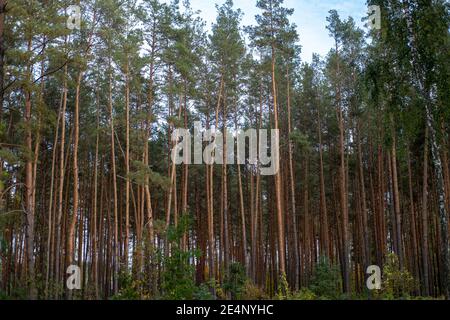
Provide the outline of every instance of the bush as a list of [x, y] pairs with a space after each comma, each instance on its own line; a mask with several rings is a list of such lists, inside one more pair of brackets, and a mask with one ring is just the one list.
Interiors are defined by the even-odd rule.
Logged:
[[170, 246], [172, 249], [170, 257], [161, 252], [161, 257], [163, 262], [164, 270], [162, 274], [162, 281], [161, 286], [163, 294], [163, 298], [169, 300], [193, 300], [197, 289], [194, 279], [195, 279], [195, 267], [190, 264], [190, 260], [198, 257], [198, 253], [195, 251], [185, 251], [180, 248], [180, 241], [183, 236], [189, 229], [190, 221], [185, 214], [180, 220], [178, 226], [171, 226], [166, 235]]
[[390, 300], [399, 299], [409, 299], [411, 293], [416, 289], [416, 283], [411, 274], [406, 270], [401, 270], [398, 257], [394, 253], [387, 255], [386, 263], [383, 269], [383, 286], [382, 284], [383, 298]]
[[162, 274], [162, 281], [161, 286], [163, 294], [162, 297], [167, 300], [192, 300], [196, 299], [203, 300], [209, 300], [213, 298], [210, 293], [207, 285], [196, 286], [195, 279], [195, 266], [189, 262], [200, 257], [199, 251], [190, 250], [185, 251], [180, 248], [180, 242], [183, 236], [190, 229], [191, 221], [186, 213], [180, 220], [178, 226], [174, 226], [170, 227], [166, 235], [169, 243], [172, 249], [170, 257], [161, 253], [164, 270]]
[[313, 294], [322, 299], [336, 300], [342, 298], [342, 281], [340, 273], [339, 267], [335, 265], [331, 265], [327, 258], [323, 257], [319, 261], [315, 269], [313, 277], [310, 288]]
[[201, 284], [197, 289], [194, 294], [194, 299], [197, 300], [203, 300], [201, 301], [208, 300], [214, 300], [214, 296], [211, 294], [210, 290], [210, 286], [206, 284]]
[[141, 284], [139, 281], [135, 281], [130, 273], [126, 272], [122, 272], [119, 276], [119, 285], [120, 289], [119, 293], [111, 298], [113, 300], [138, 300], [142, 299], [140, 291]]
[[241, 299], [246, 300], [267, 300], [268, 298], [264, 291], [260, 288], [256, 286], [249, 280], [247, 280], [244, 286], [243, 291], [241, 298]]
[[294, 293], [290, 298], [290, 300], [317, 300], [317, 299], [316, 295], [309, 289], [307, 288], [303, 288], [299, 291]]
[[27, 298], [27, 294], [25, 286], [18, 286], [17, 288], [12, 290], [12, 291], [9, 295], [2, 291], [0, 291], [0, 300], [26, 300]]
[[287, 275], [283, 273], [280, 277], [278, 285], [278, 292], [276, 298], [279, 300], [289, 300], [291, 296], [291, 294], [288, 282], [286, 276]]
[[244, 267], [239, 263], [232, 263], [229, 268], [225, 275], [223, 284], [223, 288], [226, 292], [230, 294], [232, 300], [240, 299], [244, 291], [244, 287], [247, 279]]

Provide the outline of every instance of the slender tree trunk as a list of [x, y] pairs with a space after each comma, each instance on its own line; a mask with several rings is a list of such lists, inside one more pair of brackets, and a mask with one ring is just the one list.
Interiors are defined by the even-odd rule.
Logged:
[[322, 136], [322, 128], [321, 119], [320, 106], [318, 106], [318, 127], [319, 149], [319, 155], [320, 177], [320, 201], [321, 223], [322, 253], [325, 257], [330, 258], [331, 253], [330, 246], [329, 233], [328, 218], [328, 214], [326, 196], [325, 180], [324, 171], [323, 149]]
[[[189, 173], [189, 164], [185, 162], [183, 169], [182, 201], [181, 212], [183, 216], [187, 214], [188, 208], [188, 195]], [[185, 79], [184, 84], [184, 104], [183, 102], [184, 108], [184, 127], [187, 131], [188, 127], [188, 115], [187, 96], [188, 92], [187, 91], [187, 83]], [[184, 232], [182, 239], [182, 249], [185, 250], [187, 249], [187, 236]]]
[[54, 187], [56, 166], [57, 148], [57, 142], [59, 139], [59, 129], [62, 116], [62, 103], [64, 92], [61, 96], [61, 101], [59, 109], [57, 123], [55, 132], [53, 149], [52, 158], [51, 179], [50, 188], [49, 202], [48, 217], [49, 224], [48, 228], [47, 243], [46, 269], [45, 295], [46, 298], [48, 298], [49, 292], [49, 282], [51, 277], [50, 273], [51, 269], [51, 261], [53, 252], [51, 245], [53, 236], [54, 238], [53, 231], [54, 230], [53, 223], [53, 201]]
[[364, 174], [364, 166], [362, 158], [362, 147], [361, 138], [360, 133], [361, 135], [361, 129], [359, 125], [358, 132], [358, 150], [359, 184], [361, 195], [362, 224], [363, 238], [363, 243], [364, 265], [364, 270], [369, 266], [371, 262], [369, 240], [368, 217], [368, 213], [366, 195], [365, 181]]
[[118, 287], [119, 265], [119, 242], [118, 219], [118, 201], [117, 178], [116, 168], [115, 145], [115, 139], [114, 116], [113, 110], [112, 89], [112, 75], [111, 62], [110, 60], [109, 83], [109, 96], [108, 100], [110, 117], [110, 125], [111, 147], [112, 174], [113, 192], [113, 201], [114, 209], [113, 207], [114, 221], [114, 228], [113, 257], [113, 268], [114, 272], [113, 277], [113, 290], [116, 295], [118, 292]]
[[94, 176], [94, 188], [93, 211], [93, 224], [92, 243], [93, 273], [93, 277], [95, 292], [96, 299], [99, 299], [99, 284], [98, 273], [99, 269], [98, 260], [98, 245], [97, 226], [97, 222], [98, 190], [98, 173], [99, 151], [99, 145], [100, 123], [100, 109], [99, 92], [99, 88], [97, 88], [96, 95], [97, 119], [96, 145], [95, 150]]
[[423, 279], [423, 296], [429, 296], [430, 292], [429, 271], [429, 252], [428, 233], [429, 235], [428, 226], [428, 169], [429, 153], [428, 149], [429, 131], [428, 126], [426, 129], [424, 149], [423, 176], [422, 206], [422, 257]]
[[411, 163], [411, 154], [408, 150], [408, 180], [409, 186], [410, 208], [410, 226], [412, 246], [412, 256], [414, 275], [415, 277], [419, 277], [419, 262], [418, 260], [420, 255], [418, 248], [417, 232], [416, 225], [416, 216], [414, 196], [413, 189], [413, 183]]
[[61, 262], [60, 257], [61, 253], [62, 229], [63, 207], [64, 199], [63, 191], [64, 189], [65, 167], [65, 131], [66, 123], [65, 116], [67, 104], [67, 77], [68, 69], [65, 65], [64, 72], [63, 89], [63, 93], [61, 125], [61, 139], [60, 143], [59, 166], [59, 177], [58, 204], [57, 231], [56, 243], [55, 266], [55, 279], [58, 284], [61, 278], [60, 271]]
[[225, 272], [228, 272], [230, 261], [230, 249], [229, 228], [228, 205], [228, 188], [227, 155], [227, 106], [227, 98], [225, 93], [223, 105], [223, 132], [222, 130], [223, 138], [223, 151], [222, 180], [222, 185], [223, 189], [222, 200], [223, 207], [222, 208], [223, 212], [224, 244], [224, 264]]
[[[281, 189], [281, 175], [278, 169], [275, 175], [275, 196], [277, 217], [278, 235], [278, 253], [279, 271], [280, 275], [286, 275], [285, 250], [285, 244], [284, 223], [282, 207], [281, 200], [282, 200]], [[275, 63], [275, 47], [273, 43], [272, 48], [272, 90], [274, 113], [274, 118], [275, 130], [279, 130], [278, 105], [278, 100], [276, 84]], [[280, 153], [279, 146], [279, 141], [277, 141], [276, 146], [272, 146], [272, 152], [273, 159], [276, 163], [275, 166], [279, 169], [279, 157]]]
[[344, 117], [341, 105], [340, 88], [338, 88], [338, 106], [339, 136], [339, 147], [340, 163], [339, 172], [340, 200], [342, 224], [342, 235], [343, 255], [342, 260], [343, 264], [342, 269], [344, 281], [344, 293], [350, 293], [350, 272], [349, 249], [349, 223], [348, 206], [346, 165], [345, 156], [345, 130]]
[[288, 67], [286, 72], [287, 86], [287, 100], [288, 122], [288, 140], [289, 138], [288, 147], [289, 169], [290, 188], [291, 198], [290, 196], [293, 230], [293, 239], [294, 261], [295, 278], [294, 289], [297, 291], [299, 287], [299, 276], [300, 262], [298, 246], [298, 242], [296, 202], [295, 181], [294, 175], [293, 156], [293, 144], [291, 140], [292, 129], [291, 106], [290, 81], [290, 72]]
[[[243, 261], [243, 265], [247, 271], [248, 261], [247, 235], [246, 228], [246, 220], [245, 215], [244, 198], [242, 180], [241, 166], [238, 162], [237, 166], [238, 176], [239, 203], [239, 209], [241, 216], [241, 227], [242, 233], [241, 237], [242, 241]], [[238, 132], [238, 123], [237, 118], [238, 106], [235, 100], [235, 132]], [[254, 202], [251, 201], [252, 207]]]
[[[170, 225], [172, 198], [177, 196], [176, 195], [177, 191], [175, 184], [176, 180], [176, 163], [172, 161], [172, 164], [170, 172], [170, 185], [168, 199], [166, 217], [166, 230], [168, 229]], [[172, 142], [172, 151], [175, 146], [176, 143], [173, 141], [177, 141], [179, 137], [175, 135], [175, 138], [171, 138]], [[182, 110], [181, 106], [180, 104], [179, 109], [178, 120], [181, 120]], [[169, 83], [173, 82], [172, 81], [172, 72], [170, 68], [169, 70]], [[174, 220], [176, 220], [176, 215], [174, 215]], [[176, 206], [176, 199], [174, 202]], [[176, 208], [174, 211], [177, 212]], [[171, 92], [170, 95], [172, 94]]]
[[[82, 77], [82, 72], [80, 71], [77, 78], [76, 87], [75, 103], [74, 116], [74, 134], [73, 157], [73, 210], [70, 223], [68, 236], [67, 253], [66, 259], [67, 261], [67, 266], [75, 264], [74, 254], [75, 240], [75, 230], [78, 218], [79, 204], [79, 176], [78, 159], [79, 137], [79, 112], [80, 90], [81, 83]], [[78, 261], [79, 264], [82, 261]]]
[[[209, 193], [210, 197], [211, 197], [209, 202], [210, 206], [208, 221], [208, 233], [210, 253], [210, 267], [212, 276], [214, 281], [217, 277], [218, 270], [216, 267], [216, 248], [214, 232], [214, 171], [214, 163], [210, 167], [209, 180], [210, 178], [209, 185], [210, 190]], [[222, 77], [221, 79], [219, 89], [218, 99], [215, 114], [216, 114], [215, 119], [215, 131], [218, 127], [218, 113], [220, 106], [224, 88], [224, 82]]]
[[335, 48], [337, 60], [336, 78], [338, 82], [336, 85], [336, 108], [339, 131], [339, 155], [340, 159], [339, 174], [339, 190], [340, 208], [342, 223], [342, 263], [343, 285], [344, 293], [350, 293], [350, 280], [349, 233], [349, 219], [348, 206], [347, 183], [347, 179], [345, 155], [345, 122], [342, 104], [341, 87], [340, 79], [341, 75], [340, 58], [340, 54], [338, 41], [336, 39], [335, 44]]
[[[25, 113], [26, 135], [26, 140], [25, 142], [26, 148], [31, 154], [27, 157], [25, 171], [25, 185], [26, 191], [25, 195], [26, 233], [27, 261], [28, 281], [29, 285], [28, 290], [29, 297], [32, 301], [37, 298], [37, 294], [35, 280], [34, 248], [35, 224], [35, 209], [33, 199], [33, 179], [34, 181], [33, 172], [33, 158], [31, 155], [33, 149], [32, 130], [32, 100], [30, 89], [26, 87], [25, 92]], [[31, 81], [31, 66], [27, 65], [27, 78], [30, 83]], [[32, 47], [32, 41], [28, 40], [28, 52], [30, 52]]]
[[129, 69], [128, 56], [125, 68], [125, 102], [126, 124], [126, 150], [125, 159], [126, 179], [125, 202], [125, 233], [124, 250], [124, 254], [125, 270], [128, 270], [129, 247], [130, 229], [130, 170], [130, 98], [129, 75]]
[[[143, 200], [141, 208], [141, 213], [142, 217], [139, 226], [137, 221], [137, 230], [139, 230], [138, 235], [137, 234], [139, 252], [138, 257], [139, 262], [138, 265], [138, 279], [142, 278], [142, 272], [144, 265], [144, 254], [142, 251], [142, 234], [144, 227], [144, 208], [146, 209], [147, 222], [145, 226], [147, 226], [147, 237], [146, 254], [150, 264], [152, 261], [152, 255], [154, 248], [154, 224], [153, 217], [152, 202], [149, 184], [151, 179], [147, 173], [145, 179], [145, 184], [143, 187], [142, 194]], [[150, 115], [152, 114], [152, 110], [154, 99], [153, 95], [154, 85], [155, 60], [156, 44], [156, 38], [153, 32], [151, 50], [151, 60], [149, 72], [149, 77], [147, 97], [149, 118], [145, 119], [144, 149], [143, 158], [143, 163], [147, 168], [149, 165], [149, 140], [151, 136], [151, 128], [149, 124]], [[156, 282], [153, 278], [153, 273], [151, 276], [152, 290], [156, 286]], [[153, 24], [153, 29], [156, 27]]]
[[400, 196], [399, 193], [397, 166], [396, 136], [394, 125], [394, 120], [391, 114], [392, 134], [392, 163], [392, 176], [393, 198], [394, 202], [395, 222], [395, 231], [396, 237], [395, 237], [397, 244], [396, 243], [397, 252], [396, 252], [399, 258], [400, 268], [403, 269], [403, 256], [402, 233], [402, 229]]

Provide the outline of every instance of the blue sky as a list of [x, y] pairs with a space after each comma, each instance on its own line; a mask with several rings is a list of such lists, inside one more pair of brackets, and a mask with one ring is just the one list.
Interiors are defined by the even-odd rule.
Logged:
[[[327, 54], [333, 44], [326, 29], [326, 19], [329, 10], [336, 9], [342, 18], [353, 17], [358, 25], [364, 27], [360, 19], [366, 15], [367, 8], [365, 0], [285, 0], [284, 7], [296, 9], [291, 19], [298, 27], [298, 32], [300, 36], [300, 43], [302, 46], [302, 61], [311, 61], [312, 53], [317, 53], [323, 56]], [[206, 21], [209, 27], [215, 20], [216, 14], [215, 3], [222, 4], [226, 0], [191, 0], [191, 4], [194, 10], [201, 10], [200, 16]], [[250, 25], [255, 24], [254, 16], [260, 11], [256, 8], [256, 0], [234, 0], [235, 8], [240, 8], [244, 14], [242, 25]]]

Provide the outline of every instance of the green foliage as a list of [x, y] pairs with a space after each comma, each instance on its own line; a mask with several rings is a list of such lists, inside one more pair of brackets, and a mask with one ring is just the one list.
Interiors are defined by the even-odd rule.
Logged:
[[383, 282], [382, 286], [383, 290], [383, 295], [384, 299], [392, 300], [397, 299], [408, 299], [416, 287], [416, 284], [411, 274], [406, 270], [401, 270], [398, 257], [393, 252], [387, 256], [386, 263], [383, 269]]
[[194, 294], [194, 299], [197, 300], [205, 301], [206, 300], [214, 300], [214, 296], [211, 293], [210, 289], [210, 285], [206, 284], [200, 284], [202, 285], [198, 286]]
[[294, 293], [290, 296], [290, 300], [317, 300], [317, 296], [309, 289], [307, 288], [303, 288], [299, 291]]
[[189, 251], [185, 252], [177, 248], [173, 248], [171, 255], [168, 257], [164, 258], [164, 271], [162, 275], [162, 282], [163, 298], [170, 300], [192, 300], [194, 297], [197, 290], [194, 279], [195, 268], [189, 263], [189, 259], [195, 257], [194, 253]]
[[290, 288], [289, 290], [289, 286], [286, 275], [284, 273], [280, 276], [278, 286], [277, 298], [278, 300], [282, 300], [289, 299], [291, 295]]
[[0, 151], [0, 159], [2, 159], [2, 161], [5, 161], [11, 165], [17, 165], [21, 164], [20, 160], [15, 153], [14, 153], [10, 151], [5, 148], [1, 148]]
[[316, 267], [314, 273], [310, 288], [314, 294], [322, 299], [341, 299], [342, 281], [339, 268], [337, 265], [331, 265], [327, 258], [322, 257]]
[[8, 294], [0, 290], [0, 300], [26, 300], [27, 296], [26, 287], [23, 285], [19, 285], [12, 289], [12, 290], [10, 294]]
[[267, 300], [268, 298], [266, 294], [262, 289], [255, 285], [249, 280], [247, 280], [244, 285], [244, 287], [240, 298], [243, 300]]
[[258, 25], [255, 27], [248, 27], [247, 30], [252, 41], [253, 45], [261, 48], [266, 47], [272, 47], [284, 52], [288, 51], [292, 48], [286, 48], [286, 44], [296, 40], [298, 37], [295, 24], [290, 23], [289, 18], [294, 12], [294, 10], [290, 8], [286, 8], [282, 6], [284, 0], [257, 0], [257, 7], [263, 11], [262, 14], [255, 17]]
[[111, 299], [114, 300], [138, 300], [142, 299], [140, 291], [142, 284], [141, 282], [134, 280], [132, 274], [126, 272], [122, 272], [119, 276], [119, 287], [121, 288], [118, 294], [113, 296]]
[[211, 60], [220, 76], [224, 80], [228, 87], [232, 88], [238, 85], [234, 80], [239, 71], [239, 68], [245, 53], [245, 45], [240, 33], [240, 27], [239, 25], [242, 18], [242, 13], [240, 9], [236, 10], [233, 10], [233, 3], [231, 0], [227, 0], [221, 7], [217, 6], [218, 14], [216, 22], [212, 28], [212, 33], [210, 37], [211, 47]]
[[291, 141], [301, 150], [305, 153], [309, 153], [311, 150], [311, 143], [309, 140], [308, 136], [302, 133], [297, 130], [295, 130], [291, 133], [290, 137]]
[[135, 168], [136, 168], [134, 172], [130, 173], [130, 178], [138, 184], [141, 185], [147, 185], [147, 177], [148, 181], [152, 187], [158, 187], [164, 190], [168, 190], [170, 186], [170, 182], [168, 178], [154, 171], [149, 167], [144, 164], [145, 163], [136, 160], [133, 164]]
[[162, 297], [167, 300], [185, 300], [202, 299], [206, 300], [212, 297], [207, 294], [207, 290], [205, 285], [198, 287], [195, 282], [195, 266], [190, 263], [194, 259], [198, 259], [200, 255], [198, 251], [194, 250], [189, 250], [185, 251], [180, 248], [179, 244], [182, 237], [189, 229], [191, 222], [187, 214], [182, 216], [177, 226], [170, 226], [166, 235], [168, 242], [172, 249], [170, 255], [161, 254], [164, 270], [162, 274], [162, 281], [161, 285], [162, 291]]
[[223, 287], [231, 296], [233, 300], [241, 298], [245, 288], [245, 284], [247, 280], [244, 267], [239, 263], [232, 263], [229, 267], [228, 271], [226, 273], [224, 280]]
[[228, 271], [226, 272], [222, 286], [216, 288], [216, 294], [219, 299], [227, 299], [231, 297], [232, 300], [264, 300], [268, 299], [266, 293], [260, 288], [254, 285], [250, 279], [246, 276], [245, 269], [240, 263], [232, 263], [229, 267]]
[[311, 289], [307, 288], [302, 288], [300, 291], [294, 292], [291, 291], [285, 274], [284, 274], [280, 276], [280, 278], [278, 286], [278, 292], [276, 296], [277, 301], [278, 300], [316, 300], [317, 296]]

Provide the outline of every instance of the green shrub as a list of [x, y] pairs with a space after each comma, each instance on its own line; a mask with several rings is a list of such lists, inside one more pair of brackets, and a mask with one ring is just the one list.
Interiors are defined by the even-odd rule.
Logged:
[[243, 292], [241, 298], [241, 299], [246, 300], [267, 300], [268, 298], [264, 291], [260, 288], [256, 286], [249, 280], [247, 280], [244, 286]]
[[336, 300], [342, 298], [342, 281], [340, 271], [338, 266], [330, 264], [328, 258], [322, 257], [319, 261], [315, 269], [310, 287], [312, 293], [321, 299], [325, 299]]
[[111, 298], [113, 300], [140, 300], [141, 298], [140, 287], [140, 283], [139, 282], [134, 280], [131, 274], [127, 272], [122, 272], [119, 276], [119, 288], [121, 288], [118, 294], [116, 295]]
[[203, 300], [208, 300], [213, 298], [209, 291], [208, 285], [202, 285], [198, 287], [195, 282], [195, 266], [189, 262], [200, 257], [200, 252], [196, 250], [184, 250], [180, 248], [180, 242], [184, 234], [188, 232], [191, 221], [186, 213], [180, 220], [178, 226], [171, 226], [166, 234], [170, 247], [172, 248], [170, 256], [164, 254], [160, 254], [163, 265], [163, 270], [161, 280], [162, 298], [168, 300], [192, 300], [196, 299]]
[[290, 299], [291, 294], [289, 286], [287, 279], [286, 274], [283, 273], [280, 277], [279, 279], [277, 296], [275, 297], [279, 300], [283, 300]]
[[195, 282], [195, 267], [190, 264], [190, 260], [198, 257], [197, 251], [185, 251], [180, 248], [180, 241], [184, 233], [185, 233], [189, 230], [190, 222], [186, 214], [180, 220], [178, 226], [171, 226], [166, 234], [170, 247], [172, 248], [170, 256], [168, 256], [163, 253], [161, 254], [163, 265], [162, 281], [161, 286], [163, 294], [163, 298], [169, 300], [193, 300], [197, 289]]
[[25, 286], [18, 286], [17, 288], [13, 289], [11, 293], [9, 295], [4, 292], [0, 291], [0, 300], [26, 300], [27, 298], [27, 294]]
[[244, 267], [239, 263], [231, 263], [229, 268], [225, 275], [223, 284], [223, 288], [226, 292], [230, 294], [232, 300], [240, 299], [244, 291], [244, 287], [247, 280], [247, 278]]
[[290, 300], [317, 300], [317, 298], [316, 296], [310, 289], [306, 288], [302, 288], [300, 291], [296, 292], [291, 295]]
[[383, 298], [388, 300], [401, 299], [406, 299], [410, 298], [410, 294], [415, 290], [417, 284], [410, 273], [406, 269], [402, 270], [397, 255], [392, 253], [387, 256], [386, 263], [383, 269], [383, 281], [382, 288]]
[[194, 299], [197, 300], [214, 300], [214, 296], [211, 294], [210, 290], [210, 286], [204, 283], [205, 284], [202, 284], [198, 287], [197, 288], [194, 294]]

